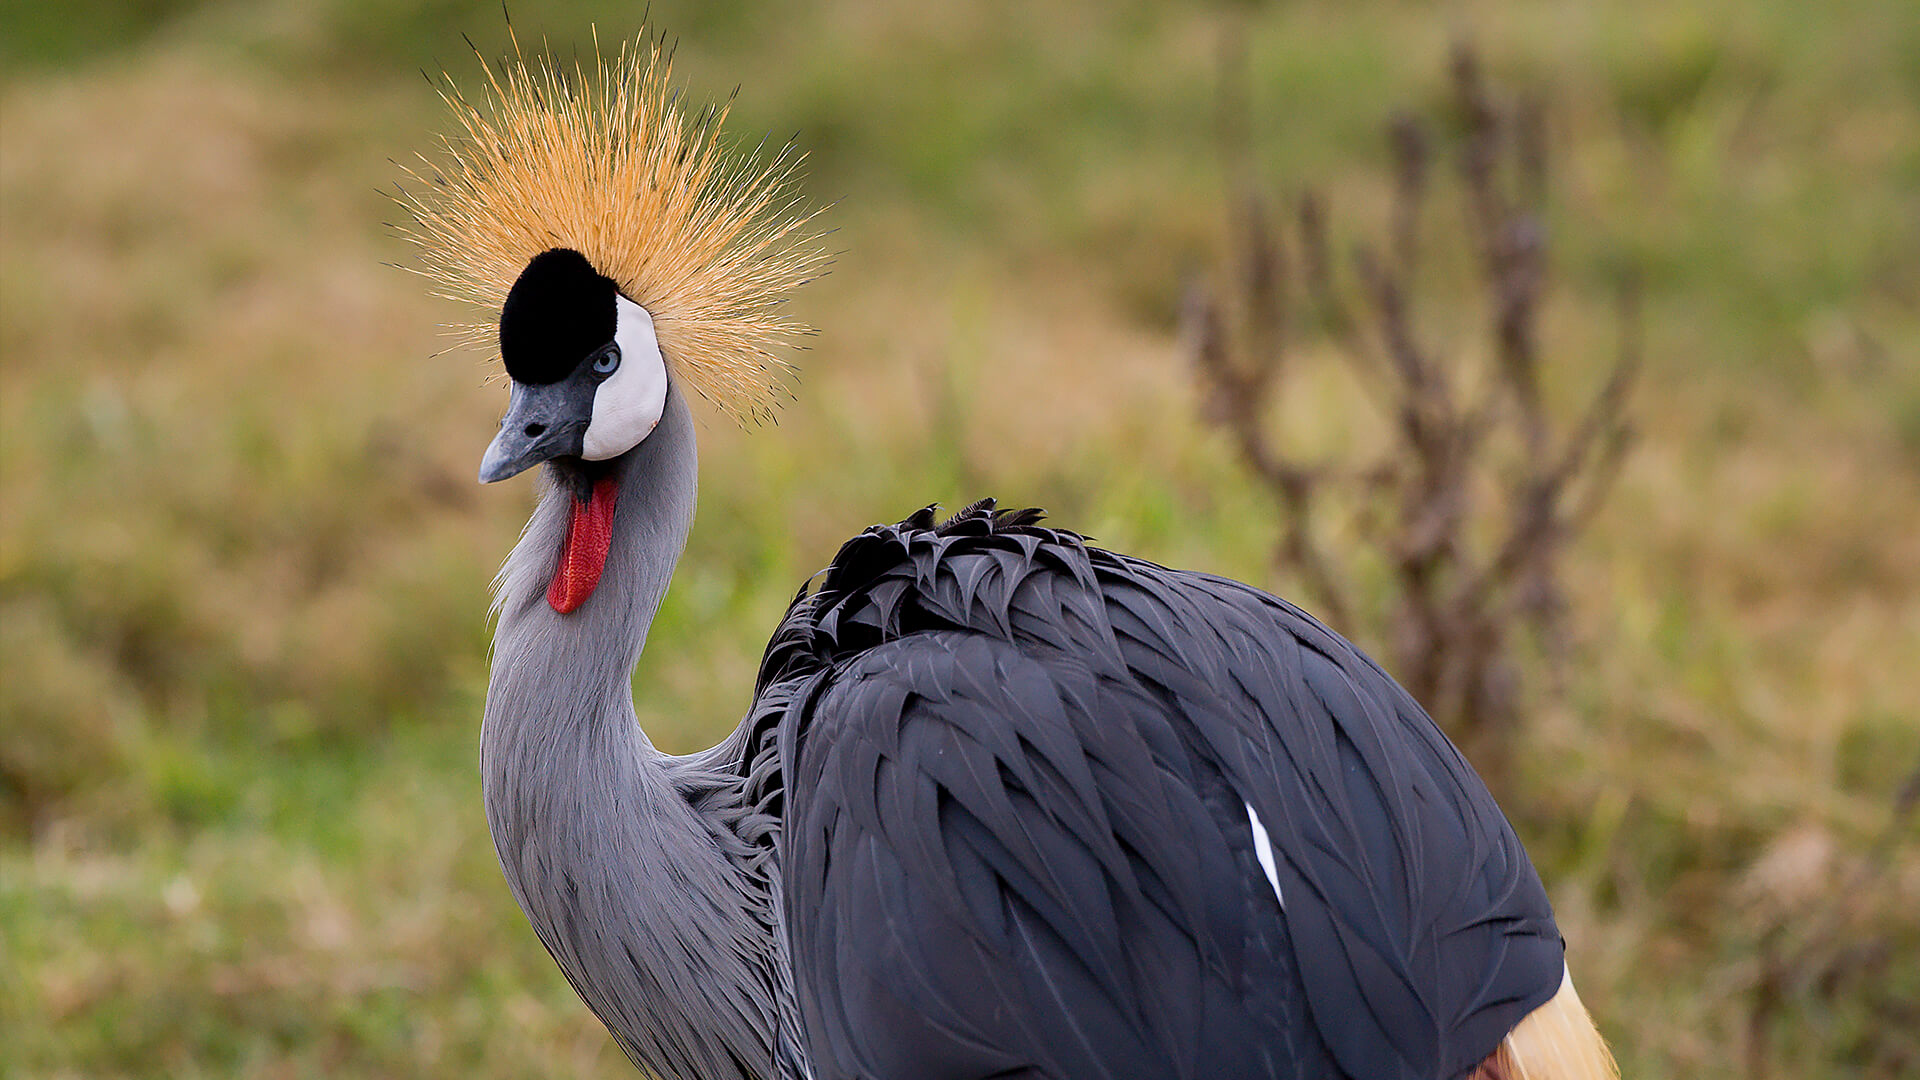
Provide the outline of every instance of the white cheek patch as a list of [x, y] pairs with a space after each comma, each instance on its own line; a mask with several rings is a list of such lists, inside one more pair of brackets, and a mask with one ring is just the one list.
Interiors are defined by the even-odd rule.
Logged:
[[1284, 909], [1284, 899], [1278, 877], [1275, 858], [1269, 834], [1252, 806], [1249, 802], [1246, 807], [1250, 823], [1256, 857], [1271, 885], [1277, 899]]
[[615, 341], [622, 355], [619, 369], [599, 385], [594, 397], [590, 423], [584, 435], [582, 457], [589, 460], [606, 460], [626, 453], [649, 435], [662, 415], [667, 393], [667, 374], [650, 313], [623, 296], [616, 296], [617, 319]]

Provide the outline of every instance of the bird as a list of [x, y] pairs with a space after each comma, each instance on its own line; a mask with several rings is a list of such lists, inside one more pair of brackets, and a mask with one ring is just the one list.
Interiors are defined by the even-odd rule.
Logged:
[[667, 1080], [1018, 1080], [1264, 1078], [1307, 1080], [1597, 1080], [1618, 1074], [1573, 985], [1547, 893], [1514, 831], [1472, 768], [1416, 702], [1374, 661], [1301, 609], [1253, 586], [1108, 550], [1033, 511], [982, 500], [944, 518], [932, 505], [854, 535], [798, 592], [774, 629], [738, 725], [711, 749], [677, 756], [656, 749], [636, 718], [632, 675], [693, 524], [698, 478], [694, 396], [745, 422], [767, 417], [785, 392], [788, 350], [808, 331], [784, 306], [832, 257], [796, 179], [805, 155], [737, 144], [721, 134], [730, 102], [688, 112], [664, 37], [647, 34], [570, 65], [520, 50], [483, 68], [479, 92], [440, 82], [454, 124], [400, 185], [413, 270], [479, 315], [453, 332], [500, 359], [509, 400], [478, 471], [488, 484], [539, 469], [537, 505], [494, 582], [492, 653], [479, 750], [486, 819], [509, 890], [560, 970], [637, 1068]]

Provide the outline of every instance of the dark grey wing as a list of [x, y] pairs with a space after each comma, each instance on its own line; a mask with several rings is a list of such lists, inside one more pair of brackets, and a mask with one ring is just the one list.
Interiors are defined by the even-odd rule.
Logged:
[[1260, 816], [1275, 850], [1275, 869], [1303, 993], [1320, 1031], [1346, 1074], [1355, 1077], [1455, 1077], [1476, 1066], [1518, 1021], [1557, 992], [1565, 952], [1544, 890], [1516, 835], [1471, 767], [1404, 690], [1353, 646], [1292, 606], [1240, 583], [1108, 555], [1099, 575], [1112, 626], [1131, 669], [1179, 708], [1233, 787]]
[[[780, 720], [784, 904], [807, 1039], [819, 1077], [990, 1077], [1279, 1076], [1403, 1080], [1460, 1077], [1493, 1051], [1508, 1030], [1559, 988], [1563, 949], [1545, 895], [1517, 839], [1476, 776], [1410, 697], [1353, 647], [1292, 606], [1244, 585], [1115, 556], [1020, 519], [966, 515], [936, 529], [924, 516], [856, 538], [836, 559], [820, 592], [798, 603], [770, 652], [762, 687], [805, 681]], [[1272, 881], [1257, 859], [1254, 816], [1271, 842]]]
[[1181, 742], [1163, 707], [1118, 669], [1106, 672], [1071, 652], [956, 631], [932, 630], [871, 649], [824, 681], [808, 708], [807, 739], [789, 761], [783, 866], [795, 975], [816, 1078], [1051, 1078], [1294, 1077], [1298, 1066], [1325, 1058], [1292, 987], [1278, 909], [1255, 860], [1242, 816], [1223, 815], [1227, 790]]

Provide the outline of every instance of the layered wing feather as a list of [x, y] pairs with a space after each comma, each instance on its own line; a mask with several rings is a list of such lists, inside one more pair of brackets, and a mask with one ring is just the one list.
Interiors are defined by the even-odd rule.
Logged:
[[[762, 673], [762, 698], [784, 703], [762, 717], [778, 746], [783, 903], [809, 1053], [817, 1077], [1455, 1077], [1468, 1071], [1560, 984], [1562, 948], [1544, 893], [1515, 836], [1478, 779], [1415, 703], [1357, 650], [1294, 607], [1242, 584], [1123, 558], [987, 504], [936, 527], [929, 512], [851, 540], [777, 633]], [[1258, 815], [1273, 846], [1271, 883], [1255, 852], [1248, 810]]]

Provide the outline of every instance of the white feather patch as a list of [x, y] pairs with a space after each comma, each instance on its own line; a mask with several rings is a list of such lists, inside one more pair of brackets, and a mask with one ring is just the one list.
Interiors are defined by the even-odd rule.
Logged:
[[582, 457], [588, 460], [606, 460], [626, 453], [651, 433], [663, 413], [667, 392], [667, 374], [650, 313], [624, 296], [616, 296], [617, 317], [615, 341], [621, 351], [621, 366], [596, 389], [590, 423], [584, 435]]
[[1277, 899], [1283, 908], [1285, 903], [1277, 873], [1275, 858], [1269, 834], [1251, 804], [1247, 802], [1246, 807], [1251, 827], [1256, 857], [1271, 885]]

